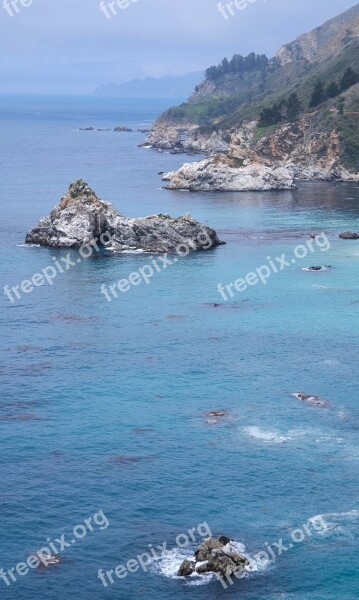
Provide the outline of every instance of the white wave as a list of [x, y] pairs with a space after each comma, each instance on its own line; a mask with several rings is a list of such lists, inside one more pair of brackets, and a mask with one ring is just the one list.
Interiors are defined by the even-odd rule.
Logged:
[[323, 361], [323, 364], [326, 366], [339, 366], [341, 364], [340, 361], [331, 359], [327, 359]]
[[106, 250], [117, 254], [141, 254], [147, 252], [143, 249], [134, 249], [120, 250], [114, 246], [106, 246]]
[[21, 243], [23, 244], [18, 244], [15, 246], [20, 247], [24, 247], [28, 248], [35, 247], [41, 247], [40, 244], [27, 244]]
[[329, 443], [333, 442], [338, 443], [344, 443], [343, 438], [336, 437], [331, 434], [327, 434], [316, 428], [310, 428], [289, 430], [288, 432], [284, 433], [277, 431], [265, 431], [256, 426], [244, 427], [244, 430], [247, 434], [256, 439], [261, 440], [266, 443], [273, 443], [280, 444], [301, 439], [310, 437], [317, 443]]
[[132, 250], [125, 250], [121, 251], [121, 253], [126, 254], [140, 254], [145, 253], [145, 250], [143, 249], [134, 249]]
[[[205, 585], [212, 581], [216, 581], [216, 575], [213, 573], [206, 573], [202, 574], [194, 573], [190, 576], [186, 578], [177, 576], [179, 568], [184, 560], [196, 561], [193, 550], [187, 549], [181, 549], [177, 547], [169, 551], [157, 561], [153, 561], [150, 567], [152, 572], [167, 578], [183, 580], [189, 586]], [[266, 569], [269, 563], [256, 561], [254, 557], [250, 554], [246, 553], [246, 548], [243, 543], [232, 541], [223, 548], [230, 552], [238, 552], [247, 558], [250, 563], [245, 569], [242, 577], [248, 577], [250, 573], [254, 573], [262, 571]], [[197, 566], [204, 563], [197, 562]]]
[[347, 531], [348, 527], [351, 523], [356, 523], [359, 518], [359, 509], [353, 509], [347, 512], [337, 513], [329, 513], [317, 515], [311, 518], [310, 521], [319, 521], [327, 525], [322, 529], [324, 530], [317, 532], [324, 536], [331, 533], [342, 534], [346, 536], [352, 536], [352, 532]]
[[278, 434], [278, 432], [266, 431], [262, 430], [258, 427], [254, 426], [246, 427], [245, 426], [244, 431], [254, 438], [262, 440], [266, 442], [277, 443], [285, 443], [289, 438], [285, 436]]
[[312, 287], [322, 289], [333, 289], [329, 286], [317, 285], [312, 285]]
[[357, 509], [353, 509], [351, 510], [346, 512], [338, 513], [329, 513], [325, 514], [317, 515], [311, 518], [311, 520], [328, 519], [332, 518], [333, 519], [354, 519], [354, 520], [359, 518], [359, 510]]
[[322, 272], [327, 270], [331, 267], [325, 266], [321, 266], [320, 269], [314, 269], [311, 267], [306, 267], [302, 268], [302, 271], [311, 272]]
[[[169, 551], [162, 557], [159, 560], [152, 563], [152, 571], [164, 577], [172, 579], [185, 579], [177, 575], [179, 569], [183, 561], [187, 559], [188, 560], [194, 559], [194, 555], [188, 550], [180, 549], [176, 547]], [[210, 582], [215, 576], [211, 573], [206, 574], [194, 574], [187, 578], [186, 581], [188, 585], [203, 585]]]

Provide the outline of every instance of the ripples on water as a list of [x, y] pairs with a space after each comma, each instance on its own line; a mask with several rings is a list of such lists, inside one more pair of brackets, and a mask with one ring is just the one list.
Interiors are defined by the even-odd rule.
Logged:
[[[66, 551], [65, 561], [52, 570], [32, 572], [8, 588], [0, 581], [2, 597], [18, 600], [112, 598], [127, 600], [142, 596], [149, 600], [220, 597], [226, 592], [210, 577], [187, 582], [174, 576], [184, 554], [177, 549], [146, 573], [133, 573], [105, 590], [97, 577], [97, 569], [110, 569], [165, 541], [173, 549], [177, 534], [206, 521], [214, 534], [224, 533], [237, 539], [250, 555], [319, 514], [330, 524], [324, 535], [308, 538], [263, 572], [251, 573], [232, 588], [233, 597], [243, 600], [353, 600], [358, 597], [354, 577], [358, 536], [358, 414], [357, 321], [354, 303], [358, 301], [358, 243], [339, 241], [338, 232], [357, 228], [359, 189], [354, 185], [301, 183], [298, 192], [252, 194], [192, 194], [159, 191], [158, 172], [176, 169], [183, 158], [136, 148], [143, 134], [116, 135], [111, 132], [78, 132], [79, 127], [147, 126], [164, 106], [113, 104], [105, 100], [0, 100], [2, 160], [1, 197], [6, 208], [0, 225], [2, 250], [0, 257], [3, 284], [15, 285], [51, 263], [51, 257], [62, 252], [22, 245], [26, 231], [55, 205], [73, 178], [86, 178], [97, 193], [130, 217], [155, 213], [187, 213], [217, 228], [227, 245], [215, 251], [192, 256], [109, 304], [99, 293], [100, 283], [110, 284], [138, 269], [149, 258], [139, 255], [97, 256], [12, 305], [3, 298], [0, 425], [2, 497], [0, 567], [9, 568], [26, 558], [27, 554], [102, 509], [111, 523], [106, 531], [96, 531]], [[332, 248], [271, 278], [266, 286], [259, 285], [225, 303], [216, 290], [218, 282], [229, 283], [257, 268], [269, 257], [288, 253], [310, 233], [325, 230]], [[331, 400], [327, 409], [314, 408], [290, 397], [298, 389]], [[329, 264], [335, 268], [316, 274], [301, 271], [312, 264]], [[221, 410], [226, 418], [203, 416]]]

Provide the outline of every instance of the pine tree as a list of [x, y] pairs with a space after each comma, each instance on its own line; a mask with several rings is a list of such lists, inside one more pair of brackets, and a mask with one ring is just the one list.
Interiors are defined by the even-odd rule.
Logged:
[[214, 80], [215, 78], [219, 76], [218, 69], [216, 66], [210, 66], [205, 72], [206, 79], [210, 80]]
[[334, 98], [340, 94], [340, 89], [338, 85], [335, 81], [332, 81], [327, 87], [325, 92], [327, 97], [330, 98]]
[[295, 121], [298, 117], [300, 113], [302, 107], [299, 99], [297, 94], [293, 92], [289, 97], [287, 101], [287, 107], [288, 119], [291, 121]]
[[359, 82], [359, 73], [355, 72], [350, 66], [345, 72], [341, 80], [340, 85], [342, 91], [345, 91], [354, 85]]
[[338, 102], [337, 108], [338, 110], [339, 115], [343, 115], [344, 114], [344, 110], [345, 102], [344, 98], [340, 98]]
[[310, 105], [309, 105], [311, 108], [316, 107], [322, 103], [326, 100], [326, 96], [324, 88], [322, 81], [318, 81], [315, 87], [311, 98]]
[[226, 58], [225, 57], [222, 61], [221, 65], [222, 73], [223, 74], [229, 73], [230, 69], [228, 59]]
[[237, 73], [241, 71], [243, 67], [243, 56], [242, 56], [238, 54], [234, 55], [229, 64], [230, 68], [230, 72]]

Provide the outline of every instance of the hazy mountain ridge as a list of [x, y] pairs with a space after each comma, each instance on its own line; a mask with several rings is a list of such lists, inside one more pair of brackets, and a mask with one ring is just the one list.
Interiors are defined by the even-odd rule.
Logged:
[[173, 98], [177, 99], [182, 98], [188, 98], [192, 92], [195, 85], [201, 81], [203, 74], [199, 72], [181, 76], [171, 76], [160, 78], [152, 78], [136, 79], [126, 82], [118, 84], [112, 83], [99, 86], [95, 91], [96, 96], [131, 98]]

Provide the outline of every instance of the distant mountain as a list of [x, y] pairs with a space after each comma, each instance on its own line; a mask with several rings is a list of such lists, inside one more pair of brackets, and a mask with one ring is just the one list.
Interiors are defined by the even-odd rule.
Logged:
[[198, 72], [178, 77], [168, 76], [161, 78], [153, 78], [137, 79], [118, 84], [113, 83], [99, 86], [95, 91], [95, 96], [100, 96], [126, 98], [162, 98], [187, 99], [190, 95], [195, 87], [203, 78], [203, 72]]
[[176, 151], [201, 151], [225, 155], [231, 160], [230, 167], [257, 163], [274, 166], [289, 166], [295, 177], [311, 179], [359, 179], [359, 3], [352, 8], [281, 48], [273, 58], [252, 53], [245, 57], [238, 54], [229, 60], [225, 57], [219, 65], [210, 67], [206, 71], [204, 80], [199, 84], [187, 102], [169, 109], [158, 118], [146, 143], [159, 148], [171, 148]]

